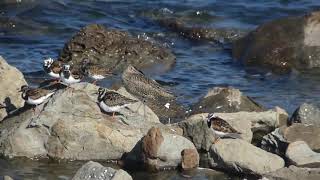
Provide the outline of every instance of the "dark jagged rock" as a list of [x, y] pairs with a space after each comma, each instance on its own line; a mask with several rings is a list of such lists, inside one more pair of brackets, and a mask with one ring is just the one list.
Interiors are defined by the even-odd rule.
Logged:
[[81, 64], [83, 59], [88, 58], [92, 64], [98, 64], [105, 67], [111, 71], [121, 71], [129, 65], [129, 64], [134, 65], [139, 68], [144, 68], [161, 64], [167, 69], [171, 67], [175, 62], [175, 57], [169, 50], [152, 43], [148, 41], [130, 36], [127, 32], [124, 32], [107, 28], [101, 25], [93, 24], [81, 29], [70, 41], [66, 43], [60, 55], [59, 60], [66, 62], [72, 61], [75, 64]]
[[234, 42], [233, 47], [233, 56], [234, 58], [242, 61], [245, 65], [256, 66], [263, 68], [268, 68], [276, 72], [287, 72], [293, 69], [300, 70], [315, 68], [320, 67], [320, 43], [319, 39], [320, 29], [320, 10], [303, 16], [282, 18], [267, 23], [260, 26], [246, 36]]
[[164, 88], [154, 80], [147, 77], [139, 70], [132, 66], [128, 66], [122, 75], [122, 81], [127, 91], [139, 99], [143, 102], [155, 112], [159, 118], [162, 123], [167, 123], [170, 119], [173, 123], [175, 119], [179, 119], [184, 118], [186, 112], [183, 106], [177, 103], [175, 96], [170, 92]]
[[229, 43], [234, 41], [244, 36], [244, 33], [238, 30], [226, 29], [222, 29], [197, 26], [189, 26], [182, 21], [176, 18], [166, 18], [162, 19], [159, 19], [158, 22], [163, 26], [173, 31], [178, 33], [187, 38], [195, 40], [199, 40], [212, 41], [220, 43], [224, 43], [225, 42]]
[[215, 87], [206, 94], [199, 102], [192, 106], [192, 114], [204, 113], [223, 112], [229, 112], [227, 113], [233, 112], [246, 111], [251, 112], [253, 111], [260, 112], [265, 110], [266, 109], [254, 101], [249, 97], [244, 95], [238, 89], [227, 87], [229, 88], [219, 87]]
[[297, 108], [290, 119], [289, 124], [295, 123], [299, 123], [312, 125], [320, 127], [320, 109], [316, 105], [305, 103], [304, 103], [298, 108]]

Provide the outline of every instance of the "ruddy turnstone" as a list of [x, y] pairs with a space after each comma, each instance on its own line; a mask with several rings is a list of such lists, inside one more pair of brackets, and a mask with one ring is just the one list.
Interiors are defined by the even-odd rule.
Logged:
[[79, 69], [81, 68], [72, 67], [68, 64], [64, 64], [66, 65], [63, 65], [63, 68], [60, 73], [60, 77], [63, 83], [70, 84], [79, 83], [82, 79], [84, 77], [83, 72]]
[[89, 59], [84, 59], [81, 66], [81, 70], [84, 74], [86, 76], [94, 80], [93, 83], [94, 84], [97, 82], [95, 81], [101, 80], [107, 77], [107, 76], [114, 75], [111, 71], [106, 68], [98, 65], [94, 65], [90, 63]]
[[38, 105], [42, 103], [46, 100], [55, 93], [52, 91], [40, 88], [30, 88], [30, 87], [26, 85], [22, 85], [20, 91], [18, 92], [22, 92], [21, 96], [25, 101], [27, 104], [32, 105]]
[[55, 61], [51, 58], [47, 58], [49, 59], [45, 59], [43, 63], [43, 68], [46, 73], [50, 76], [56, 78], [60, 78], [60, 72], [62, 69], [62, 62], [60, 61]]
[[145, 74], [134, 67], [130, 65], [129, 65], [122, 75], [122, 80], [126, 89], [132, 94], [137, 96], [141, 96], [145, 98], [156, 100], [160, 97], [167, 99], [173, 99], [176, 97], [164, 88], [158, 83], [156, 81], [145, 76]]
[[115, 112], [119, 112], [119, 110], [126, 107], [130, 104], [132, 104], [138, 102], [137, 100], [134, 100], [126, 97], [118, 93], [113, 91], [109, 91], [103, 88], [99, 88], [98, 91], [98, 100], [100, 108], [104, 111], [108, 113], [112, 113], [112, 117], [114, 117], [115, 113]]
[[209, 113], [207, 117], [207, 124], [208, 126], [214, 133], [218, 138], [214, 141], [216, 142], [221, 138], [225, 137], [234, 138], [241, 138], [240, 135], [241, 133], [236, 130], [227, 122], [221, 118], [217, 116], [213, 113]]

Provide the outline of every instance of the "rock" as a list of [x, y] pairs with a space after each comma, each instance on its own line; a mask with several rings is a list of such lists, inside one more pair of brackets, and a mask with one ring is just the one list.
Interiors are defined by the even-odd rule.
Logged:
[[148, 77], [139, 70], [132, 66], [128, 66], [122, 75], [122, 81], [126, 90], [140, 100], [149, 107], [156, 113], [162, 123], [174, 122], [181, 119], [185, 117], [186, 113], [185, 109], [182, 105], [178, 103], [175, 96], [170, 92], [154, 80]]
[[[194, 143], [198, 150], [200, 150], [209, 151], [212, 144], [214, 140], [215, 139], [212, 131], [208, 128], [207, 123], [205, 118], [206, 118], [208, 114], [204, 113], [205, 114], [200, 114], [194, 115], [190, 117], [186, 120], [179, 122], [178, 124], [183, 130], [183, 135], [189, 139]], [[231, 126], [241, 133], [241, 137], [245, 140], [249, 142], [251, 142], [252, 138], [251, 123], [248, 119], [240, 117], [241, 116], [233, 116], [232, 113], [216, 113], [216, 115], [222, 118], [228, 122]]]
[[207, 95], [204, 96], [199, 102], [192, 106], [192, 114], [206, 113], [221, 112], [228, 112], [228, 113], [232, 112], [247, 111], [251, 112], [253, 111], [260, 112], [266, 110], [262, 106], [255, 102], [249, 97], [244, 95], [240, 91], [240, 90], [230, 87], [216, 87], [208, 91]]
[[287, 128], [286, 126], [282, 126], [282, 127], [276, 129], [272, 132], [264, 136], [263, 137], [261, 141], [260, 147], [265, 150], [272, 153], [276, 154], [284, 158], [288, 143], [284, 137], [283, 135], [286, 128]]
[[14, 179], [9, 176], [5, 176], [4, 175], [3, 180], [12, 180]]
[[150, 171], [157, 171], [166, 169], [177, 168], [181, 163], [182, 159], [181, 154], [182, 150], [187, 149], [196, 149], [192, 143], [187, 139], [179, 135], [175, 134], [170, 134], [162, 130], [155, 128], [151, 128], [148, 132], [137, 145], [133, 149], [130, 153], [128, 153], [125, 159], [126, 164], [132, 163], [139, 164], [143, 164], [146, 169]]
[[314, 125], [320, 127], [320, 108], [312, 104], [304, 103], [298, 108], [297, 108], [290, 119], [290, 124], [295, 123], [301, 123], [309, 125]]
[[217, 28], [210, 28], [192, 25], [191, 26], [180, 20], [176, 18], [162, 18], [158, 20], [158, 21], [161, 25], [173, 31], [178, 33], [183, 36], [190, 39], [197, 40], [201, 40], [212, 41], [220, 43], [225, 43], [225, 42], [229, 43], [234, 41], [240, 38], [245, 35], [244, 32], [238, 31], [240, 30]]
[[285, 167], [273, 172], [263, 175], [266, 178], [270, 180], [312, 180], [319, 180], [320, 178], [320, 168], [300, 168], [293, 166], [289, 166], [289, 168]]
[[[110, 115], [102, 113], [96, 102], [97, 98], [97, 91], [98, 87], [87, 83], [81, 83], [70, 86], [71, 88], [59, 90], [45, 103], [37, 107], [38, 114], [33, 114], [33, 111], [27, 107], [21, 108], [5, 120], [0, 125], [0, 154], [11, 157], [22, 156], [32, 158], [50, 157], [60, 159], [82, 160], [99, 159], [103, 160], [114, 159], [120, 159], [126, 153], [130, 152], [147, 131], [147, 130], [153, 126], [159, 127], [163, 131], [169, 133], [175, 133], [176, 128], [165, 126], [153, 119], [150, 121], [138, 113], [135, 113], [130, 110], [123, 111], [125, 115], [119, 115], [113, 120]], [[37, 126], [32, 128], [26, 128], [31, 124]]]
[[289, 160], [291, 164], [300, 167], [311, 167], [309, 168], [315, 167], [320, 168], [320, 154], [312, 151], [307, 144], [303, 141], [295, 141], [297, 142], [290, 143], [288, 147], [286, 152], [286, 156]]
[[278, 169], [283, 168], [285, 164], [282, 158], [274, 154], [265, 151], [257, 147], [256, 147], [249, 143], [240, 139], [220, 139], [217, 143], [212, 145], [210, 152], [210, 164], [212, 168], [221, 168], [225, 170], [237, 173], [254, 174], [263, 174], [274, 171]]
[[93, 180], [97, 179], [110, 180], [132, 180], [132, 177], [125, 171], [121, 169], [117, 170], [114, 169], [110, 167], [105, 167], [98, 163], [97, 162], [89, 161], [80, 168], [76, 173], [72, 180]]
[[182, 159], [181, 166], [183, 170], [189, 170], [195, 168], [199, 166], [199, 162], [200, 158], [198, 153], [196, 149], [184, 149], [181, 153]]
[[305, 141], [311, 149], [315, 151], [320, 152], [320, 127], [311, 126], [302, 124], [293, 124], [293, 125], [287, 128], [286, 129], [284, 132], [284, 137], [287, 141], [289, 143], [297, 141]]
[[21, 97], [20, 92], [17, 91], [19, 90], [22, 85], [26, 85], [27, 83], [24, 78], [22, 73], [17, 69], [16, 68], [11, 66], [0, 56], [0, 103], [4, 105], [6, 107], [4, 108], [0, 108], [0, 121], [9, 114], [7, 113], [10, 112], [16, 109], [17, 108], [22, 107], [24, 103], [24, 101]]
[[278, 72], [287, 72], [293, 69], [299, 70], [315, 68], [320, 66], [319, 60], [320, 56], [319, 50], [320, 46], [320, 41], [318, 37], [320, 33], [320, 26], [319, 22], [320, 18], [320, 11], [315, 11], [303, 16], [281, 18], [261, 25], [246, 36], [234, 42], [232, 52], [234, 58], [242, 61], [245, 65], [256, 66], [269, 69]]
[[72, 61], [75, 64], [80, 64], [84, 58], [89, 58], [90, 63], [102, 65], [114, 72], [121, 72], [130, 64], [140, 68], [145, 68], [161, 64], [164, 69], [169, 69], [175, 62], [175, 57], [169, 50], [159, 46], [146, 40], [132, 37], [128, 33], [117, 30], [113, 30], [97, 24], [92, 24], [81, 29], [70, 41], [66, 43], [60, 55], [59, 60], [66, 62]]
[[298, 123], [296, 123], [288, 127], [284, 126], [283, 126], [270, 133], [263, 137], [263, 139], [261, 143], [261, 148], [265, 150], [270, 152], [275, 153], [281, 156], [284, 156], [287, 148], [290, 143], [297, 141], [303, 141], [307, 143], [308, 145], [313, 151], [320, 152], [320, 127], [306, 125]]

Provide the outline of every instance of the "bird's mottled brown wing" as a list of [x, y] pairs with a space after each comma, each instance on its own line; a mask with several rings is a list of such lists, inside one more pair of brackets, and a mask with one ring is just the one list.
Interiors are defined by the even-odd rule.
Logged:
[[110, 91], [108, 92], [107, 92], [103, 99], [105, 103], [106, 104], [110, 106], [121, 106], [127, 104], [131, 104], [139, 101], [135, 100], [134, 100], [126, 97], [116, 92]]
[[229, 123], [222, 119], [218, 117], [214, 118], [211, 122], [212, 124], [212, 128], [215, 130], [227, 133], [236, 133], [241, 134], [241, 133], [234, 129]]
[[52, 73], [53, 72], [57, 74], [61, 72], [60, 71], [62, 70], [62, 63], [59, 61], [54, 61], [51, 66]]
[[26, 95], [32, 99], [37, 99], [47, 95], [50, 93], [51, 93], [51, 91], [44, 89], [36, 88], [38, 89], [29, 89], [26, 93]]
[[89, 65], [88, 70], [91, 75], [100, 75], [107, 76], [112, 74], [112, 72], [108, 69], [104, 67], [94, 66], [90, 66]]

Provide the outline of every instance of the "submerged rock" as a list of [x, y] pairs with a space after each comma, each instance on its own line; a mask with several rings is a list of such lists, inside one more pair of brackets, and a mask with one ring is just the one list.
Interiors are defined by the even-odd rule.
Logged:
[[271, 180], [313, 180], [319, 180], [320, 178], [320, 168], [300, 168], [293, 166], [289, 166], [287, 169], [287, 167], [279, 169], [279, 170], [263, 175], [263, 177], [268, 179]]
[[[104, 160], [113, 159], [120, 159], [124, 153], [130, 152], [151, 126], [158, 126], [166, 132], [172, 132], [169, 127], [165, 127], [156, 119], [147, 119], [141, 114], [132, 110], [127, 110], [121, 111], [122, 115], [117, 116], [113, 119], [110, 115], [103, 114], [97, 104], [97, 91], [98, 87], [87, 83], [80, 83], [71, 86], [70, 88], [59, 90], [55, 93], [49, 101], [37, 107], [38, 114], [34, 114], [32, 110], [25, 107], [20, 109], [5, 120], [0, 125], [1, 134], [0, 139], [0, 153], [5, 156], [15, 157], [16, 156], [22, 156], [31, 158], [48, 156], [59, 159], [72, 159], [81, 160], [100, 159]], [[28, 128], [30, 124], [37, 127]], [[148, 114], [152, 113], [151, 109]]]
[[207, 27], [195, 26], [196, 25], [191, 26], [176, 18], [162, 18], [158, 20], [158, 21], [161, 25], [173, 31], [178, 33], [183, 36], [190, 39], [197, 40], [201, 40], [212, 41], [220, 43], [225, 43], [225, 42], [229, 43], [234, 41], [240, 38], [245, 35], [245, 33], [239, 30], [218, 28]]
[[297, 108], [290, 119], [290, 124], [295, 123], [300, 123], [304, 124], [317, 126], [320, 127], [320, 108], [312, 104], [304, 103], [298, 108]]
[[98, 179], [109, 180], [132, 180], [132, 177], [125, 171], [121, 169], [117, 170], [114, 169], [110, 167], [105, 167], [98, 163], [97, 162], [89, 161], [80, 168], [76, 173], [72, 179], [73, 180], [94, 180]]
[[263, 107], [251, 99], [250, 97], [243, 95], [241, 91], [237, 89], [230, 87], [216, 87], [212, 89], [208, 91], [208, 92], [199, 102], [192, 106], [192, 113], [195, 114], [202, 113], [225, 112], [229, 112], [227, 113], [233, 112], [246, 111], [250, 112], [253, 111], [260, 112], [266, 110]]
[[240, 139], [220, 139], [217, 143], [212, 145], [210, 152], [210, 166], [213, 168], [220, 168], [232, 172], [236, 173], [255, 174], [259, 174], [257, 175], [263, 174], [277, 170], [284, 167], [285, 164], [282, 158], [274, 154], [265, 151], [257, 147], [256, 147], [249, 143]]
[[308, 167], [313, 168], [315, 167], [320, 168], [320, 153], [313, 152], [309, 147], [304, 141], [295, 141], [297, 142], [290, 143], [286, 151], [286, 156], [289, 160], [290, 164], [300, 167]]
[[72, 61], [75, 65], [82, 63], [83, 59], [88, 58], [90, 63], [97, 64], [104, 66], [111, 71], [122, 71], [130, 64], [140, 68], [144, 68], [161, 64], [166, 69], [170, 68], [175, 62], [175, 57], [169, 50], [152, 43], [148, 41], [130, 36], [127, 32], [106, 28], [102, 25], [92, 24], [81, 29], [70, 41], [66, 43], [60, 55], [59, 60], [66, 62]]
[[[0, 56], [0, 117], [0, 121], [5, 117], [12, 111], [16, 109], [17, 108], [22, 107], [24, 103], [24, 101], [21, 97], [20, 92], [18, 92], [18, 91], [22, 85], [26, 85], [27, 83], [24, 78], [22, 73], [17, 69], [16, 68], [11, 66]], [[5, 107], [1, 107], [2, 105]]]
[[274, 71], [287, 72], [293, 69], [300, 70], [315, 68], [320, 67], [320, 42], [318, 37], [320, 33], [320, 11], [315, 11], [304, 16], [292, 17], [288, 17], [275, 20], [259, 26], [258, 28], [251, 32], [246, 36], [234, 42], [233, 47], [233, 58], [240, 60], [246, 65], [263, 67]]

